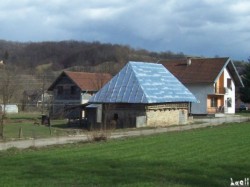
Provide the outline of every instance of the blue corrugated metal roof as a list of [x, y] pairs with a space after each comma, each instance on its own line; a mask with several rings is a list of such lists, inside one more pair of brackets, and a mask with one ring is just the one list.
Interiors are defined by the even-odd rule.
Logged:
[[180, 102], [195, 102], [197, 101], [193, 94], [176, 78], [162, 65], [153, 63], [137, 62], [129, 62], [126, 66], [90, 99], [89, 103], [157, 103]]

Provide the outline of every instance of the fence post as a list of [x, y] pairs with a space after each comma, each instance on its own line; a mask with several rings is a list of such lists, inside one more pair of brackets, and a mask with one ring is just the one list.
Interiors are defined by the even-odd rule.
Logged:
[[20, 126], [19, 131], [19, 139], [23, 138], [22, 126], [21, 128]]

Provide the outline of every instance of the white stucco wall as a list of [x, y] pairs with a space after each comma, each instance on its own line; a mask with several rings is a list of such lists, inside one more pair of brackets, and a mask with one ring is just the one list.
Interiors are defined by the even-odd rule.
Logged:
[[191, 108], [191, 113], [194, 114], [207, 114], [207, 95], [209, 94], [213, 94], [214, 92], [214, 85], [212, 84], [186, 84], [185, 86], [194, 94], [196, 98], [199, 102], [200, 103], [192, 103]]
[[[227, 89], [227, 92], [225, 94], [224, 99], [225, 113], [232, 114], [236, 113], [235, 112], [235, 84], [227, 69], [225, 69], [224, 72], [224, 87], [227, 87], [227, 79], [230, 78], [231, 78], [232, 82], [231, 83], [231, 87], [232, 85], [231, 89]], [[230, 98], [231, 98], [232, 104], [231, 108], [230, 106], [229, 108], [227, 104], [227, 99]]]

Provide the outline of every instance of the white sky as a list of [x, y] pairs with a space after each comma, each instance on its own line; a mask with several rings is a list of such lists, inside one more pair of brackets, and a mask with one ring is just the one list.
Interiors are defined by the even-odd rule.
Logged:
[[250, 0], [139, 0], [52, 0], [48, 1], [40, 0], [3, 0], [0, 4], [0, 20], [1, 26], [0, 39], [15, 41], [56, 41], [65, 40], [96, 41], [121, 44], [127, 44], [135, 48], [140, 48], [155, 51], [165, 51], [182, 52], [185, 54], [209, 57], [220, 56], [228, 56], [235, 60], [246, 60], [250, 55]]

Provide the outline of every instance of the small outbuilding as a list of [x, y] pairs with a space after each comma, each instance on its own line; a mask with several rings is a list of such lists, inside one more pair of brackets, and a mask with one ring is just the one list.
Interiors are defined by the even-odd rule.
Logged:
[[90, 98], [89, 103], [96, 104], [102, 104], [102, 123], [105, 127], [109, 126], [119, 128], [121, 128], [151, 126], [165, 126], [177, 124], [186, 124], [188, 120], [189, 103], [196, 102], [196, 99], [192, 93], [161, 64], [138, 62], [129, 62], [125, 67], [92, 97]]
[[13, 114], [17, 114], [18, 112], [18, 106], [14, 104], [9, 104], [5, 105], [1, 104], [0, 107], [0, 113]]

